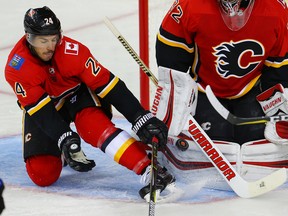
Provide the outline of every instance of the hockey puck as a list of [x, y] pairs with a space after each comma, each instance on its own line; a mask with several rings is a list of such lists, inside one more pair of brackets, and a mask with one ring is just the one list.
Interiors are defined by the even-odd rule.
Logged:
[[179, 150], [184, 151], [186, 151], [188, 149], [189, 145], [187, 141], [183, 139], [178, 139], [176, 142], [176, 146]]

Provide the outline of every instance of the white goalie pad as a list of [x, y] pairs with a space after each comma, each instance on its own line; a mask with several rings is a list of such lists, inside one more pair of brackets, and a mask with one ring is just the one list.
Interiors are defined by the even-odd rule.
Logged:
[[169, 134], [173, 136], [177, 136], [184, 128], [187, 121], [189, 114], [194, 115], [195, 113], [197, 101], [198, 91], [197, 85], [190, 75], [188, 70], [187, 72], [183, 72], [163, 67], [159, 67], [159, 80], [158, 85], [151, 110], [154, 115], [161, 120], [168, 126], [169, 130]]
[[[186, 184], [190, 184], [193, 182], [201, 182], [203, 187], [231, 191], [231, 188], [203, 153], [196, 143], [185, 136], [181, 134], [177, 137], [173, 136], [169, 136], [167, 145], [164, 150], [158, 154], [158, 161], [167, 168], [174, 176], [182, 181]], [[254, 181], [270, 174], [283, 167], [288, 170], [288, 145], [279, 145], [271, 143], [263, 138], [263, 140], [247, 142], [241, 146], [237, 143], [222, 141], [214, 141], [214, 143], [232, 165], [243, 178], [248, 181]], [[187, 142], [189, 146], [182, 144], [183, 140]], [[181, 143], [179, 146], [179, 139]]]
[[265, 139], [261, 140], [248, 142], [242, 145], [241, 150], [241, 159], [242, 163], [240, 167], [240, 172], [243, 177], [248, 180], [260, 179], [259, 177], [267, 175], [283, 167], [287, 170], [288, 166], [288, 145], [280, 145], [272, 143]]
[[[185, 184], [189, 184], [197, 182], [202, 182], [204, 187], [216, 189], [227, 190], [231, 191], [231, 189], [227, 183], [203, 153], [197, 144], [193, 141], [187, 138], [183, 139], [181, 135], [177, 137], [173, 136], [169, 136], [167, 144], [164, 151], [158, 153], [158, 158], [159, 162], [163, 165], [177, 178], [181, 179]], [[221, 141], [214, 141], [215, 144], [231, 164], [237, 169], [237, 164], [242, 164], [239, 163], [240, 155], [240, 145], [236, 143]], [[181, 143], [179, 147], [179, 143], [187, 141], [188, 146], [185, 146]]]

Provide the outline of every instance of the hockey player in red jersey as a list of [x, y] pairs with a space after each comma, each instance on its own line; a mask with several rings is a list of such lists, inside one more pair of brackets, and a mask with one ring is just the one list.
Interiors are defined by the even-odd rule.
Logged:
[[[59, 178], [62, 168], [61, 154], [67, 164], [76, 171], [85, 172], [90, 170], [95, 166], [95, 162], [87, 158], [81, 149], [80, 142], [80, 137], [86, 142], [100, 149], [120, 164], [140, 175], [142, 180], [147, 184], [139, 193], [143, 199], [149, 192], [150, 159], [147, 155], [144, 144], [151, 144], [152, 138], [157, 137], [159, 147], [164, 146], [167, 140], [167, 128], [165, 124], [143, 108], [135, 97], [127, 88], [123, 81], [108, 70], [97, 61], [86, 46], [77, 41], [63, 35], [60, 22], [54, 13], [46, 6], [42, 8], [29, 9], [25, 14], [24, 21], [25, 34], [18, 42], [10, 53], [5, 70], [6, 79], [13, 89], [18, 99], [18, 103], [24, 111], [24, 126], [23, 130], [24, 144], [24, 156], [27, 172], [32, 181], [39, 186], [48, 186], [54, 183]], [[127, 132], [116, 127], [111, 121], [111, 104], [132, 124], [133, 131], [138, 135], [142, 142], [136, 140]], [[174, 183], [175, 178], [159, 165], [159, 170], [157, 184], [157, 189], [162, 192], [167, 186]], [[71, 130], [70, 125], [71, 121], [75, 123], [77, 133]]]
[[[288, 144], [288, 122], [282, 122], [262, 124], [253, 124], [238, 126], [232, 125], [220, 116], [209, 102], [205, 93], [205, 89], [208, 84], [222, 104], [234, 115], [242, 117], [270, 116], [282, 114], [288, 114], [288, 38], [287, 25], [288, 21], [286, 0], [176, 0], [162, 21], [156, 41], [156, 54], [159, 78], [159, 85], [152, 110], [155, 111], [157, 117], [165, 122], [169, 128], [169, 135], [177, 136], [185, 127], [187, 116], [192, 114], [212, 140], [220, 140], [238, 143], [242, 145], [247, 142], [265, 138], [274, 144]], [[194, 93], [198, 90], [198, 95]]]

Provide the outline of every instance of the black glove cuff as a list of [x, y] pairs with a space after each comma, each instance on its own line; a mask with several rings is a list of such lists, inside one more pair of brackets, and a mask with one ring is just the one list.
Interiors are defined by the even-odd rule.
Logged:
[[136, 118], [132, 127], [132, 129], [137, 135], [137, 133], [141, 127], [143, 127], [148, 121], [154, 117], [154, 116], [151, 112], [147, 111], [146, 112], [141, 114]]
[[64, 144], [70, 146], [70, 145], [75, 143], [78, 144], [78, 148], [80, 148], [80, 138], [78, 134], [72, 131], [68, 131], [70, 132], [64, 132], [66, 133], [62, 134], [58, 141], [58, 145], [61, 150], [62, 150]]

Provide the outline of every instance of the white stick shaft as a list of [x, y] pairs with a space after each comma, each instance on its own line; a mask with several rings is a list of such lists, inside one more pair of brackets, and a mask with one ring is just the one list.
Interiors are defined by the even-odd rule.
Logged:
[[156, 86], [158, 85], [158, 81], [156, 77], [154, 75], [141, 59], [135, 51], [125, 39], [116, 28], [112, 23], [106, 16], [104, 19], [105, 24], [122, 44], [124, 47], [130, 54], [140, 67], [146, 74]]

